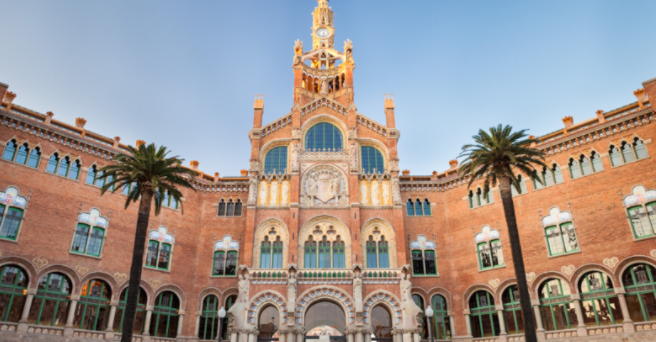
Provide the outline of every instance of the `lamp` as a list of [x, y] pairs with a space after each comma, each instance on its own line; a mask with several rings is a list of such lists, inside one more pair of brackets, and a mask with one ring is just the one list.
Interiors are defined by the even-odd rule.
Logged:
[[433, 329], [433, 318], [434, 312], [430, 305], [426, 307], [425, 313], [428, 319], [429, 326], [428, 330], [431, 338], [431, 342], [434, 342]]
[[218, 312], [219, 318], [218, 340], [218, 342], [221, 342], [222, 336], [222, 329], [223, 327], [226, 314], [226, 311], [224, 307], [222, 306]]

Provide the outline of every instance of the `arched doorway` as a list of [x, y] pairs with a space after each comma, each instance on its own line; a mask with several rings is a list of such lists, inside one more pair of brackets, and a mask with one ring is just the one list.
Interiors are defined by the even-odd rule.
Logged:
[[346, 316], [341, 306], [329, 300], [315, 302], [308, 308], [305, 314], [304, 325], [307, 332], [306, 335], [306, 341], [318, 340], [320, 335], [325, 334], [329, 335], [331, 342], [338, 341], [345, 341], [345, 337], [343, 336], [346, 326]]
[[392, 319], [390, 313], [383, 305], [377, 305], [371, 309], [371, 316], [370, 318], [372, 330], [372, 341], [392, 341], [393, 337], [391, 332], [393, 327], [392, 323]]
[[273, 305], [269, 305], [261, 310], [258, 319], [258, 329], [259, 331], [258, 340], [263, 341], [268, 341], [277, 340], [278, 336], [278, 330], [280, 326], [280, 316], [278, 308]]

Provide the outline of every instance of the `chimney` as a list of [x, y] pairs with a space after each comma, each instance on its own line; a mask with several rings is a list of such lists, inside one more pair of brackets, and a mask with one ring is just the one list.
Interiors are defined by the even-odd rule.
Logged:
[[137, 140], [136, 142], [136, 146], [137, 148], [141, 146], [146, 144], [146, 142], [142, 140]]
[[639, 107], [640, 108], [642, 109], [644, 106], [644, 102], [646, 102], [646, 93], [644, 88], [643, 88], [635, 91], [634, 90], [634, 95], [635, 95], [638, 101]]
[[393, 94], [384, 94], [384, 103], [386, 119], [386, 124], [388, 128], [395, 128], [395, 116], [394, 109], [395, 111], [395, 106], [393, 98]]
[[115, 148], [119, 148], [120, 139], [122, 139], [118, 136], [115, 136], [117, 137], [114, 137], [114, 141], [113, 146]]
[[454, 159], [449, 161], [450, 169], [453, 169], [457, 167], [458, 165], [458, 161]]
[[563, 133], [566, 134], [568, 134], [568, 130], [567, 129], [573, 125], [573, 117], [571, 116], [567, 116], [562, 119], [562, 120], [565, 126], [564, 130], [563, 128]]
[[84, 129], [85, 123], [86, 125], [87, 120], [86, 120], [82, 118], [76, 118], [75, 122], [75, 126], [78, 128]]
[[218, 182], [219, 180], [219, 172], [215, 172], [214, 177], [214, 182]]
[[199, 163], [198, 161], [194, 160], [193, 159], [190, 163], [190, 165], [191, 169], [196, 170], [198, 169]]
[[15, 100], [16, 95], [15, 93], [7, 91], [4, 95], [4, 98], [3, 103], [4, 101], [7, 105], [6, 109], [9, 110], [11, 109], [14, 98]]
[[257, 95], [255, 96], [254, 107], [253, 106], [254, 112], [254, 118], [253, 127], [254, 129], [261, 128], [262, 126], [262, 120], [264, 108], [264, 99], [263, 101], [264, 96], [262, 93], [261, 95]]
[[[538, 144], [536, 142], [532, 142], [529, 146], [532, 148], [536, 148], [534, 147]], [[535, 139], [535, 136], [534, 135], [530, 135], [529, 138], [530, 139]]]
[[54, 116], [54, 113], [50, 111], [46, 113], [45, 123], [48, 124], [50, 124], [51, 121], [53, 116]]
[[240, 170], [240, 173], [242, 177], [247, 177], [249, 172], [248, 170]]
[[7, 84], [0, 82], [0, 103], [2, 103], [6, 93], [9, 86]]
[[410, 170], [403, 170], [402, 173], [403, 176], [406, 176], [410, 174]]
[[606, 122], [605, 116], [604, 115], [604, 111], [600, 109], [596, 111], [596, 113], [599, 123], [603, 123]]
[[654, 104], [650, 102], [652, 99], [656, 99], [656, 78], [652, 79], [644, 82], [642, 84], [645, 91], [645, 102], [649, 101], [652, 105], [652, 108], [654, 108]]

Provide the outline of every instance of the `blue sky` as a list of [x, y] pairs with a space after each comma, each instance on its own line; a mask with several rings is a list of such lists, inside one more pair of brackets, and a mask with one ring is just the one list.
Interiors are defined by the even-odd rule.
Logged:
[[[311, 47], [311, 16], [316, 0], [170, 1], [153, 0], [133, 1], [19, 1], [1, 0], [0, 79], [19, 95], [15, 102], [40, 112], [53, 111], [56, 119], [72, 123], [77, 116], [88, 120], [86, 129], [111, 137], [119, 135], [123, 142], [133, 144], [136, 139], [163, 144], [188, 161], [198, 160], [202, 171], [229, 176], [249, 167], [250, 145], [247, 134], [252, 124], [254, 94], [265, 94], [265, 123], [289, 113], [292, 103], [293, 74], [291, 69], [294, 41], [299, 38]], [[531, 134], [540, 135], [562, 128], [562, 118], [571, 114], [576, 122], [594, 116], [597, 109], [610, 110], [635, 101], [633, 93], [643, 81], [656, 77], [653, 15], [656, 11], [656, 1], [456, 1], [330, 0], [335, 15], [336, 47], [341, 48], [345, 39], [354, 41], [356, 104], [359, 112], [384, 124], [383, 93], [395, 94], [397, 128], [401, 130], [399, 145], [400, 167], [418, 175], [444, 170], [477, 130], [501, 123], [529, 129]]]

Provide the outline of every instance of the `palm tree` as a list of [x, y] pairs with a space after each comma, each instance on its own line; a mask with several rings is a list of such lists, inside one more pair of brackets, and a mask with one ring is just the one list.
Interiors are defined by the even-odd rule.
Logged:
[[537, 342], [536, 330], [533, 318], [520, 240], [512, 196], [511, 185], [520, 191], [520, 184], [515, 172], [520, 171], [526, 174], [532, 179], [542, 184], [535, 167], [536, 165], [545, 167], [543, 152], [529, 146], [538, 141], [532, 137], [527, 138], [526, 129], [514, 132], [511, 126], [500, 124], [496, 127], [491, 127], [488, 132], [481, 129], [478, 134], [473, 136], [475, 144], [464, 145], [459, 157], [465, 157], [459, 171], [459, 175], [471, 177], [468, 186], [469, 188], [476, 179], [484, 178], [484, 197], [489, 192], [491, 186], [495, 186], [498, 181], [510, 242], [513, 262], [520, 295], [520, 303], [522, 311], [525, 330], [525, 341], [530, 342]]
[[152, 202], [155, 206], [155, 215], [159, 215], [163, 200], [166, 194], [178, 202], [182, 211], [181, 193], [178, 187], [189, 188], [194, 190], [190, 181], [196, 175], [193, 171], [182, 166], [183, 160], [176, 157], [167, 157], [169, 152], [165, 146], [158, 147], [151, 143], [150, 145], [141, 144], [136, 148], [129, 145], [128, 150], [129, 154], [120, 154], [115, 157], [115, 163], [105, 166], [99, 171], [103, 174], [98, 178], [104, 179], [105, 183], [101, 190], [101, 195], [108, 191], [114, 192], [125, 187], [129, 189], [125, 205], [125, 209], [133, 202], [140, 201], [135, 236], [129, 282], [128, 293], [123, 321], [121, 342], [131, 342], [142, 270], [142, 266], [147, 232]]

